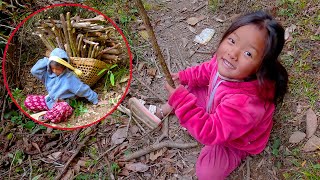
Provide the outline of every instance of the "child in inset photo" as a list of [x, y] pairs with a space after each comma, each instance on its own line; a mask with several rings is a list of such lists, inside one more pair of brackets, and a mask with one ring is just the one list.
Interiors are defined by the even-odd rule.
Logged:
[[[68, 99], [76, 97], [83, 97], [94, 104], [98, 104], [98, 97], [97, 93], [92, 90], [89, 86], [81, 81], [76, 75], [80, 75], [81, 71], [72, 67], [69, 63], [70, 63], [70, 59], [65, 51], [59, 48], [55, 48], [50, 54], [49, 58], [45, 57], [37, 61], [37, 63], [31, 68], [31, 73], [44, 84], [47, 91], [47, 95], [28, 95], [24, 103], [26, 108], [34, 112], [45, 111], [39, 114], [39, 117], [32, 116], [41, 121], [47, 122], [58, 123], [67, 120], [71, 115], [73, 111], [72, 107], [68, 103]], [[44, 116], [40, 116], [42, 114]]]
[[[259, 11], [242, 16], [233, 22], [223, 36], [217, 50], [210, 61], [205, 62], [198, 66], [192, 67], [172, 75], [173, 79], [179, 83], [176, 89], [166, 83], [165, 87], [169, 94], [169, 102], [157, 108], [154, 115], [143, 106], [139, 106], [137, 101], [131, 98], [131, 106], [139, 107], [145, 118], [149, 118], [149, 121], [157, 122], [172, 110], [178, 118], [180, 125], [187, 129], [188, 133], [204, 146], [198, 158], [196, 165], [196, 174], [199, 180], [221, 180], [226, 178], [247, 156], [261, 153], [267, 145], [272, 127], [275, 108], [277, 104], [281, 102], [287, 90], [288, 76], [286, 69], [281, 64], [278, 58], [284, 46], [284, 28], [272, 17], [263, 11]], [[132, 108], [138, 111], [139, 108]]]

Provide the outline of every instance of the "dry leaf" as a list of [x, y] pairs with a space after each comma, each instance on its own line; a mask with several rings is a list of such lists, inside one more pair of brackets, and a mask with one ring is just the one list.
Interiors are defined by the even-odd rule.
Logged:
[[57, 152], [53, 153], [47, 156], [48, 158], [54, 160], [55, 161], [60, 159], [62, 152]]
[[163, 154], [166, 150], [166, 148], [162, 148], [164, 149], [161, 149], [157, 151], [151, 152], [150, 155], [150, 159], [151, 161], [155, 161], [158, 157], [162, 156]]
[[149, 38], [149, 36], [146, 30], [143, 30], [138, 32], [143, 39], [148, 40]]
[[138, 66], [138, 72], [139, 72], [144, 68], [145, 64], [145, 62], [140, 62]]
[[126, 82], [130, 79], [130, 78], [129, 74], [128, 76], [122, 76], [119, 82], [121, 83]]
[[306, 132], [307, 138], [310, 138], [315, 132], [317, 128], [317, 117], [313, 110], [310, 108], [306, 113]]
[[316, 150], [319, 149], [320, 149], [320, 138], [319, 138], [316, 136], [312, 136], [307, 142], [303, 148], [303, 151], [307, 152], [311, 152]]
[[39, 152], [40, 154], [41, 152], [41, 151], [37, 143], [31, 142], [32, 146], [34, 146]]
[[197, 33], [196, 29], [190, 26], [188, 26], [188, 28], [192, 33], [196, 34]]
[[303, 140], [306, 136], [306, 134], [300, 131], [297, 131], [293, 133], [289, 139], [289, 142], [292, 143], [298, 143]]
[[157, 69], [153, 68], [148, 68], [147, 70], [147, 74], [151, 76], [155, 77]]
[[126, 164], [125, 167], [128, 171], [129, 170], [136, 172], [144, 172], [148, 170], [149, 168], [150, 167], [145, 164], [139, 162], [139, 163]]
[[166, 166], [165, 169], [166, 172], [169, 173], [173, 174], [177, 172], [176, 168], [172, 166], [168, 165], [170, 166]]
[[195, 17], [190, 17], [192, 18], [188, 18], [186, 22], [190, 25], [194, 26], [195, 25], [200, 21], [199, 18]]
[[115, 145], [120, 144], [126, 139], [127, 133], [126, 131], [128, 130], [125, 128], [119, 128], [121, 129], [117, 129], [117, 131], [112, 135], [111, 140], [112, 144]]
[[292, 24], [291, 26], [285, 29], [285, 40], [288, 40], [291, 35], [292, 31], [293, 33], [296, 28], [296, 25]]
[[188, 39], [184, 38], [182, 38], [182, 47], [186, 47], [188, 43]]
[[227, 20], [226, 16], [222, 14], [222, 15], [217, 16], [219, 17], [215, 17], [215, 20], [222, 23], [226, 21]]

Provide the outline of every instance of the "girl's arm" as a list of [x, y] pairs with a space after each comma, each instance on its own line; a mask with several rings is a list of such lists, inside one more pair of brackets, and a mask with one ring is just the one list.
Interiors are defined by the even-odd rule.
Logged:
[[37, 61], [37, 63], [32, 67], [31, 72], [36, 78], [43, 82], [44, 82], [44, 79], [47, 72], [47, 67], [49, 59], [46, 57], [43, 58]]
[[74, 77], [70, 84], [70, 88], [72, 92], [76, 95], [80, 97], [84, 97], [85, 98], [89, 101], [94, 104], [98, 104], [98, 97], [97, 93], [92, 90], [89, 86], [81, 81], [76, 77]]
[[179, 80], [182, 85], [187, 85], [190, 87], [199, 87], [209, 85], [210, 77], [213, 70], [216, 65], [216, 60], [215, 55], [210, 61], [202, 63], [201, 65], [189, 68], [188, 68], [185, 70], [179, 72]]
[[223, 143], [237, 139], [245, 134], [253, 128], [261, 117], [259, 114], [259, 107], [255, 107], [250, 101], [251, 100], [248, 96], [241, 94], [229, 95], [224, 101], [220, 103], [214, 112], [210, 114], [206, 112], [205, 108], [196, 105], [197, 99], [194, 95], [188, 92], [183, 86], [179, 86], [169, 98], [169, 104], [174, 108], [181, 125], [186, 128], [191, 135], [201, 143], [205, 145], [210, 145]]

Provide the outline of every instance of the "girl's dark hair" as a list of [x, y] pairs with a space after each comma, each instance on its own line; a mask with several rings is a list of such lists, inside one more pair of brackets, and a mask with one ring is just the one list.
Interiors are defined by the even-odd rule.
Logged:
[[[52, 65], [56, 67], [63, 68], [61, 69], [66, 69], [67, 67], [55, 61], [51, 61], [50, 63], [50, 67]], [[68, 62], [67, 59], [63, 58], [62, 59], [67, 62]]]
[[277, 104], [283, 101], [284, 96], [287, 91], [288, 78], [288, 74], [285, 68], [280, 63], [278, 58], [283, 48], [284, 44], [284, 30], [282, 26], [270, 15], [263, 11], [257, 11], [240, 17], [232, 23], [228, 30], [225, 33], [222, 38], [220, 43], [229, 35], [233, 32], [240, 27], [251, 24], [258, 26], [261, 29], [267, 29], [267, 38], [265, 44], [265, 50], [264, 50], [262, 63], [256, 75], [259, 82], [263, 86], [265, 78], [271, 80], [275, 82], [275, 90], [274, 103]]

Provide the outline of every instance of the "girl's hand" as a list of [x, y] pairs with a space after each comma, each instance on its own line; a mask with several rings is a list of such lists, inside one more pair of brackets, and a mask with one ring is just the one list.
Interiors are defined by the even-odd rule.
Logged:
[[169, 94], [170, 97], [172, 93], [173, 95], [173, 93], [175, 90], [175, 88], [174, 88], [167, 83], [169, 82], [165, 82], [165, 87]]
[[180, 85], [180, 83], [179, 74], [177, 73], [171, 73], [172, 80], [173, 80], [176, 85]]

